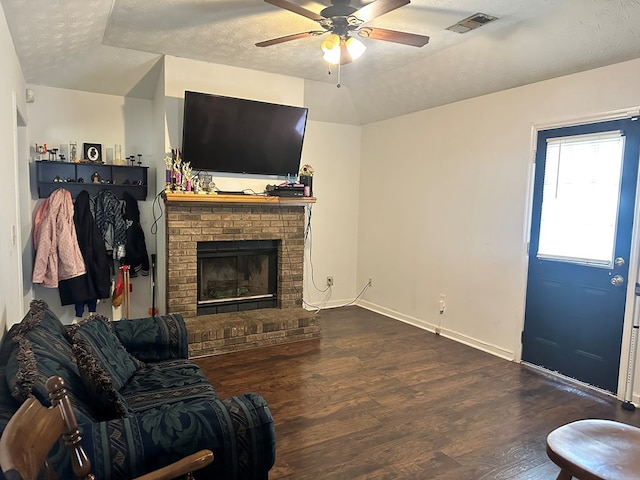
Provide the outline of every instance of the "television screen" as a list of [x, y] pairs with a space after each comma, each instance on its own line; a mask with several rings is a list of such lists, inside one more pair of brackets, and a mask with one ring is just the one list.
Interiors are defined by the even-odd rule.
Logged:
[[216, 172], [239, 173], [284, 176], [288, 175], [297, 176], [299, 168], [308, 110], [307, 108], [269, 103], [196, 92], [186, 91], [184, 101], [182, 152], [183, 161], [190, 162], [194, 171], [201, 170]]

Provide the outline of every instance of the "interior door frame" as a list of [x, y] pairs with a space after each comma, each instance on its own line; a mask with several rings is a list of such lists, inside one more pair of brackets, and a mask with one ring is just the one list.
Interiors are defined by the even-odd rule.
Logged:
[[[526, 295], [528, 280], [528, 264], [529, 256], [528, 247], [530, 242], [535, 172], [535, 163], [538, 133], [543, 130], [587, 124], [627, 118], [640, 115], [640, 108], [633, 108], [610, 111], [592, 115], [537, 123], [532, 123], [530, 137], [530, 157], [525, 207], [524, 238], [523, 272], [524, 280], [521, 295], [521, 325], [520, 332], [524, 330]], [[640, 172], [636, 180], [636, 195], [634, 207], [634, 221], [632, 229], [631, 248], [629, 264], [628, 280], [626, 284], [625, 310], [618, 382], [616, 397], [620, 400], [624, 399], [630, 351], [630, 342], [633, 323], [634, 311], [640, 307], [640, 297], [635, 297], [635, 285], [638, 280], [638, 271], [640, 267]], [[522, 343], [519, 337], [517, 344], [516, 359], [518, 363], [522, 363]], [[633, 394], [633, 403], [640, 403], [640, 395]]]

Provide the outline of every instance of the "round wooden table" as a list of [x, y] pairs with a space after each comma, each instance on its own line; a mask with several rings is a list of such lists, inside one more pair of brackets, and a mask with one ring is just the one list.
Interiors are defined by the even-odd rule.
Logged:
[[569, 480], [573, 478], [581, 480], [619, 480], [640, 479], [640, 428], [609, 420], [591, 419], [573, 422], [555, 429], [547, 437], [547, 453], [549, 458], [562, 469], [556, 480]]

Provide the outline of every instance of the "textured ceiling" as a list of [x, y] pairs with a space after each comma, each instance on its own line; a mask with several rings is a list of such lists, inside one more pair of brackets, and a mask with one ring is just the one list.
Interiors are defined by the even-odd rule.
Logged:
[[[432, 39], [422, 48], [363, 38], [367, 50], [362, 58], [340, 69], [342, 88], [336, 89], [337, 71], [329, 73], [319, 47], [322, 37], [310, 37], [263, 48], [253, 46], [257, 42], [290, 34], [319, 29], [316, 22], [257, 0], [0, 0], [27, 83], [111, 94], [151, 98], [157, 77], [157, 63], [163, 54], [289, 75], [305, 79], [305, 104], [309, 106], [311, 119], [364, 124], [470, 97], [601, 66], [640, 57], [640, 0], [418, 0], [366, 23], [370, 26], [427, 35]], [[466, 35], [449, 31], [445, 28], [478, 11], [500, 19]], [[291, 0], [317, 13], [330, 2]], [[369, 0], [352, 0], [354, 6], [366, 4]]]

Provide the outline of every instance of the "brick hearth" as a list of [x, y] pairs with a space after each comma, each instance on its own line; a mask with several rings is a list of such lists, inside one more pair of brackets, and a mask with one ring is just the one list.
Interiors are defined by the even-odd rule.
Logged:
[[[178, 313], [184, 316], [189, 335], [190, 356], [194, 357], [321, 337], [318, 316], [302, 309], [304, 250], [305, 203], [311, 203], [309, 198], [299, 202], [293, 199], [259, 198], [251, 197], [251, 204], [238, 203], [242, 200], [220, 195], [200, 196], [184, 194], [166, 194], [167, 242], [167, 308], [169, 313]], [[211, 315], [197, 315], [197, 242], [230, 240], [279, 240], [277, 308], [264, 309]]]

